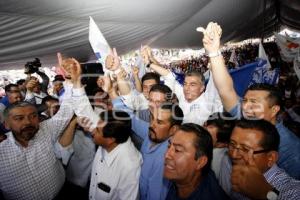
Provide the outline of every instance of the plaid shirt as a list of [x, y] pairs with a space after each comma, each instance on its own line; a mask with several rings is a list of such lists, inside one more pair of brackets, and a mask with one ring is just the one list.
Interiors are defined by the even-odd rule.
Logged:
[[0, 173], [0, 189], [6, 199], [20, 199], [29, 200], [36, 199], [40, 200], [47, 199], [53, 199], [58, 193], [64, 184], [65, 176], [64, 170], [60, 161], [56, 157], [57, 150], [54, 149], [54, 143], [65, 128], [73, 115], [73, 111], [72, 106], [79, 103], [74, 99], [68, 99], [63, 102], [57, 114], [52, 118], [41, 123], [38, 131], [34, 137], [30, 141], [27, 148], [22, 147], [15, 139], [11, 131], [7, 134], [8, 138], [0, 144], [0, 164], [1, 168]]
[[[300, 199], [300, 181], [293, 178], [288, 175], [284, 170], [280, 168], [275, 164], [268, 170], [268, 171], [264, 173], [264, 177], [265, 177], [267, 182], [279, 191], [279, 194], [278, 199], [281, 200], [289, 200]], [[229, 194], [232, 199], [246, 200], [250, 199], [245, 196], [239, 193], [235, 192], [231, 190], [231, 183], [230, 179], [231, 173], [231, 164], [228, 157], [227, 155], [227, 160], [225, 157], [222, 162], [221, 174], [221, 178], [222, 180], [220, 184], [225, 190], [230, 191]]]
[[278, 199], [300, 199], [300, 181], [293, 178], [288, 175], [284, 170], [280, 168], [276, 165], [275, 164], [272, 168], [267, 171], [264, 175], [268, 183], [269, 183], [280, 192]]

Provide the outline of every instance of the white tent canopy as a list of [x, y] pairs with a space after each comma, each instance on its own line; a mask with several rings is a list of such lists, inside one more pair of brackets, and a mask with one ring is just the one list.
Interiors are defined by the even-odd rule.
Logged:
[[39, 57], [42, 63], [49, 66], [56, 64], [56, 52], [61, 52], [65, 55], [77, 58], [83, 62], [93, 58], [93, 54], [88, 39], [89, 16], [93, 17], [111, 46], [117, 48], [121, 54], [137, 48], [142, 44], [149, 44], [153, 47], [160, 48], [192, 48], [201, 46], [201, 34], [195, 31], [197, 26], [206, 26], [209, 21], [215, 21], [223, 26], [223, 41], [247, 39], [249, 37], [262, 36], [263, 31], [268, 34], [277, 29], [280, 24], [300, 30], [300, 2], [291, 0], [62, 0], [1, 0], [0, 5], [0, 69], [15, 68], [23, 67], [26, 62], [31, 60], [35, 57]]

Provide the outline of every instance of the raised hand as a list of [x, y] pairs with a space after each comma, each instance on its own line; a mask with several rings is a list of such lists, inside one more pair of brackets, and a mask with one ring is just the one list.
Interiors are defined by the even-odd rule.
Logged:
[[57, 74], [61, 75], [66, 79], [71, 79], [70, 73], [69, 75], [63, 67], [63, 60], [62, 56], [60, 52], [58, 52], [57, 55], [58, 65], [57, 65], [55, 70]]
[[76, 59], [72, 58], [73, 61], [75, 65], [73, 67], [71, 73], [71, 77], [72, 81], [76, 82], [77, 81], [81, 82], [80, 81], [81, 73], [82, 73], [81, 69], [81, 65], [80, 64]]
[[124, 68], [120, 68], [120, 70], [116, 75], [117, 80], [125, 80], [128, 74], [127, 73]]
[[143, 60], [144, 64], [149, 64], [151, 60], [152, 52], [150, 47], [148, 46], [142, 46], [141, 51], [141, 56]]
[[256, 199], [266, 199], [266, 196], [268, 192], [272, 189], [272, 187], [266, 180], [262, 173], [257, 166], [254, 160], [253, 150], [250, 150], [248, 154], [244, 156], [245, 165], [239, 165], [241, 164], [233, 165], [231, 176], [232, 189], [237, 192], [241, 193], [251, 198]]
[[119, 57], [115, 48], [112, 49], [114, 50], [109, 52], [111, 53], [106, 57], [105, 64], [106, 69], [111, 70], [109, 71], [114, 71], [118, 69], [120, 66], [120, 61]]
[[28, 91], [33, 92], [34, 87], [38, 86], [36, 85], [40, 83], [39, 82], [37, 79], [31, 78], [26, 84], [26, 86], [25, 86]]
[[125, 80], [128, 74], [127, 73], [124, 68], [120, 68], [120, 70], [116, 75], [117, 80], [120, 81]]
[[62, 63], [63, 61], [62, 56], [60, 52], [57, 52], [58, 66], [58, 67], [62, 67]]
[[100, 88], [102, 88], [103, 83], [102, 78], [102, 76], [99, 76], [96, 82], [97, 86]]
[[133, 67], [132, 68], [133, 75], [138, 76], [139, 74], [139, 68], [135, 66]]
[[152, 49], [148, 46], [142, 46], [141, 51], [141, 55], [143, 59], [144, 64], [149, 64], [150, 62], [156, 64], [156, 65], [160, 65], [158, 61], [154, 58], [152, 51]]
[[207, 53], [213, 53], [217, 52], [220, 48], [220, 39], [222, 34], [222, 30], [220, 26], [216, 23], [210, 22], [205, 29], [202, 27], [198, 27], [197, 30], [198, 31], [203, 33], [204, 34], [203, 39], [203, 45]]
[[98, 78], [97, 83], [98, 87], [102, 88], [103, 90], [104, 91], [108, 93], [112, 90], [112, 82], [109, 76], [102, 76]]
[[67, 75], [71, 78], [73, 84], [80, 84], [81, 68], [80, 64], [76, 59], [72, 58], [69, 58], [62, 61], [62, 66], [64, 70], [65, 70]]

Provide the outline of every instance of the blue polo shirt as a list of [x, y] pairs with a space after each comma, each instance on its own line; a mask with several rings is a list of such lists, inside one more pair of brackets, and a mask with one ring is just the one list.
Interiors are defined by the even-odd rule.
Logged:
[[145, 121], [140, 119], [133, 114], [132, 110], [125, 106], [121, 99], [117, 98], [112, 101], [114, 108], [128, 112], [130, 114], [132, 121], [132, 129], [137, 135], [143, 139], [143, 142], [140, 150], [143, 158], [143, 162], [141, 170], [140, 181], [140, 200], [165, 200], [170, 186], [170, 181], [164, 178], [163, 179], [164, 163], [164, 156], [168, 146], [168, 140], [158, 144], [153, 145], [149, 138], [148, 134], [149, 130], [149, 123]]

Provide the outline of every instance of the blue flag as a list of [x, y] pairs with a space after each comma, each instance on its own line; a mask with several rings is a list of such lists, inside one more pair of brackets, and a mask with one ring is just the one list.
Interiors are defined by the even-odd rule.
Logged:
[[258, 59], [257, 61], [243, 66], [238, 69], [230, 71], [234, 84], [234, 87], [238, 95], [242, 97], [249, 86], [256, 83], [265, 83], [273, 85], [277, 84], [278, 79], [279, 75], [279, 69], [277, 69], [277, 68], [273, 70], [268, 67], [268, 65], [267, 61], [262, 59]]
[[255, 70], [252, 77], [250, 84], [251, 85], [255, 83], [266, 83], [272, 85], [273, 85], [277, 84], [279, 76], [279, 68], [272, 69], [268, 67], [268, 63], [267, 61], [262, 59], [258, 59], [258, 66]]
[[252, 80], [252, 76], [254, 72], [254, 71], [258, 66], [258, 62], [254, 62], [240, 67], [240, 68], [232, 70], [229, 71], [234, 83], [234, 86], [235, 90], [240, 97], [242, 97], [244, 94], [249, 85], [251, 80]]

